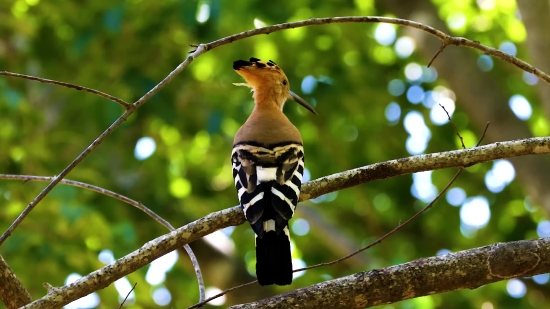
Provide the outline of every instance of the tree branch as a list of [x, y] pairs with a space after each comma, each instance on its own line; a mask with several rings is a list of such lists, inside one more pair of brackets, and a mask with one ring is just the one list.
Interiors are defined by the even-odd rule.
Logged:
[[511, 278], [525, 277], [550, 272], [550, 238], [532, 240], [525, 240], [505, 243], [501, 243], [439, 256], [418, 259], [404, 264], [358, 273], [353, 275], [317, 284], [253, 303], [232, 306], [231, 309], [290, 308], [300, 304], [300, 308], [365, 308], [397, 302], [402, 300], [467, 288], [472, 289], [491, 283]]
[[169, 233], [152, 240], [144, 244], [141, 248], [90, 274], [66, 286], [49, 290], [47, 295], [21, 308], [58, 308], [95, 291], [105, 288], [118, 279], [150, 263], [154, 260], [182, 246], [224, 227], [242, 224], [244, 221], [244, 217], [239, 205], [234, 207], [213, 213], [205, 217], [190, 223]]
[[398, 159], [374, 164], [327, 176], [305, 183], [302, 187], [302, 192], [300, 196], [301, 201], [312, 199], [324, 194], [354, 186], [359, 184], [401, 175], [409, 174], [419, 172], [454, 167], [468, 167], [479, 163], [491, 161], [498, 159], [509, 158], [532, 154], [545, 154], [550, 153], [550, 137], [545, 137], [541, 138], [530, 138], [503, 142], [499, 142], [463, 150], [458, 150], [421, 155]]
[[10, 226], [0, 237], [0, 245], [4, 242], [24, 219], [49, 192], [75, 167], [90, 153], [100, 144], [133, 113], [153, 96], [168, 84], [172, 80], [198, 56], [207, 51], [201, 44], [194, 53], [186, 58], [187, 59], [175, 68], [167, 77], [139, 99], [139, 100], [129, 106], [122, 116], [121, 116], [97, 138], [79, 155], [50, 183], [36, 196]]
[[101, 92], [97, 90], [85, 87], [63, 82], [48, 79], [27, 75], [9, 72], [4, 71], [0, 71], [0, 75], [4, 75], [5, 76], [21, 78], [40, 82], [50, 84], [61, 86], [74, 89], [91, 93], [107, 99], [119, 104], [126, 109], [130, 108], [131, 104], [126, 102], [123, 100], [108, 94]]
[[[159, 223], [166, 227], [169, 231], [174, 231], [175, 229], [170, 223], [150, 209], [141, 203], [125, 196], [109, 190], [100, 187], [85, 183], [66, 179], [62, 179], [59, 183], [72, 186], [87, 189], [111, 197], [135, 207], [142, 211]], [[197, 258], [190, 246], [186, 244], [183, 246], [191, 261], [198, 281], [200, 300], [205, 301], [205, 287], [203, 278]], [[29, 181], [41, 181], [48, 182], [52, 181], [55, 177], [6, 174], [0, 174], [0, 179]], [[0, 288], [0, 299], [2, 296], [2, 291]]]
[[220, 39], [203, 45], [208, 50], [245, 38], [262, 34], [269, 34], [274, 32], [308, 26], [342, 23], [386, 23], [404, 26], [421, 30], [438, 38], [443, 44], [443, 48], [450, 45], [467, 47], [478, 50], [486, 54], [512, 64], [523, 70], [533, 74], [550, 84], [550, 76], [546, 73], [526, 62], [497, 49], [486, 46], [478, 42], [461, 37], [454, 37], [432, 27], [424, 24], [404, 19], [375, 16], [344, 16], [346, 17], [312, 18], [306, 20], [269, 26], [243, 32]]
[[0, 299], [5, 306], [9, 309], [15, 309], [30, 303], [32, 299], [29, 293], [24, 287], [19, 279], [15, 275], [4, 259], [0, 255]]
[[[496, 143], [464, 150], [459, 150], [409, 157], [375, 164], [321, 178], [304, 184], [300, 197], [302, 201], [330, 192], [372, 181], [422, 171], [454, 167], [466, 167], [493, 160], [525, 155], [550, 153], [550, 137], [544, 137]], [[66, 286], [50, 290], [47, 295], [23, 307], [46, 309], [59, 307], [107, 286], [118, 279], [144, 266], [161, 256], [217, 230], [230, 226], [239, 225], [246, 221], [239, 205], [212, 214], [181, 227], [170, 233], [159, 237], [146, 243], [139, 249], [112, 263]]]

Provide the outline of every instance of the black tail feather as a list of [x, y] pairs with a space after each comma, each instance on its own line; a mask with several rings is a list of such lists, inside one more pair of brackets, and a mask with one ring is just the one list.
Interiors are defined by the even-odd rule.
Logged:
[[289, 285], [292, 281], [292, 266], [291, 251], [289, 237], [284, 233], [278, 234], [274, 231], [265, 232], [262, 238], [256, 238], [256, 272], [259, 283], [261, 286], [274, 284], [281, 285]]

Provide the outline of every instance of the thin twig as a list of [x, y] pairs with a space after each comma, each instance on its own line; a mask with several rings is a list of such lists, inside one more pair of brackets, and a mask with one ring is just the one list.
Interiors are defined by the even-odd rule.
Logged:
[[435, 199], [422, 209], [410, 218], [404, 222], [399, 224], [393, 229], [372, 243], [345, 256], [339, 259], [329, 262], [322, 263], [294, 270], [293, 272], [303, 271], [324, 266], [328, 266], [336, 264], [351, 257], [372, 247], [380, 243], [387, 238], [407, 225], [415, 219], [421, 215], [433, 206], [436, 201], [443, 195], [454, 182], [464, 169], [465, 168], [460, 168], [451, 180], [435, 198]]
[[123, 301], [121, 303], [119, 307], [117, 308], [120, 309], [121, 309], [124, 304], [130, 295], [131, 293], [135, 288], [137, 284], [137, 282], [136, 282], [131, 289], [127, 294]]
[[126, 109], [130, 108], [131, 104], [111, 95], [101, 92], [97, 90], [85, 87], [63, 82], [42, 78], [23, 74], [15, 73], [4, 71], [0, 71], [0, 75], [21, 78], [40, 82], [50, 84], [61, 86], [74, 89], [91, 93], [107, 99], [117, 103], [121, 105]]
[[429, 68], [440, 53], [442, 53], [445, 48], [446, 48], [447, 44], [444, 42], [442, 42], [438, 50], [429, 62], [427, 66]]
[[[59, 182], [63, 184], [86, 189], [97, 192], [116, 199], [133, 206], [137, 208], [145, 213], [156, 221], [164, 226], [170, 231], [174, 231], [175, 229], [171, 224], [142, 203], [115, 192], [96, 186], [78, 181], [63, 179]], [[188, 244], [182, 246], [188, 254], [194, 268], [195, 273], [197, 277], [199, 288], [199, 292], [201, 301], [205, 300], [205, 288], [203, 276], [196, 256]], [[7, 174], [0, 174], [0, 179], [13, 180], [21, 180], [25, 183], [31, 181], [51, 182], [56, 177]]]
[[[63, 179], [59, 182], [63, 184], [86, 189], [97, 192], [116, 199], [133, 206], [139, 209], [161, 224], [166, 227], [170, 230], [174, 230], [174, 227], [167, 221], [158, 215], [153, 211], [141, 203], [132, 199], [117, 193], [100, 187], [85, 183], [77, 181], [67, 179]], [[4, 174], [0, 174], [0, 179], [11, 180], [21, 180], [25, 183], [31, 181], [50, 182], [56, 177], [38, 176], [26, 175]]]
[[408, 27], [418, 29], [434, 36], [443, 42], [447, 46], [451, 45], [458, 46], [462, 46], [478, 50], [485, 54], [495, 57], [512, 64], [525, 71], [533, 74], [550, 84], [550, 76], [546, 73], [526, 62], [509, 54], [503, 52], [497, 49], [486, 46], [478, 42], [461, 37], [454, 37], [447, 34], [430, 26], [404, 19], [375, 16], [344, 16], [346, 17], [312, 18], [301, 21], [273, 25], [243, 32], [219, 39], [210, 43], [204, 45], [207, 50], [208, 50], [249, 37], [264, 34], [269, 34], [274, 32], [308, 26], [342, 23], [386, 23], [399, 25]]
[[258, 282], [258, 280], [256, 280], [250, 282], [233, 287], [225, 290], [207, 299], [187, 308], [188, 309], [199, 308], [203, 306], [205, 304], [228, 293], [246, 286], [251, 285]]
[[455, 124], [452, 120], [449, 113], [448, 112], [442, 104], [439, 104], [440, 108], [441, 106], [443, 110], [444, 110], [447, 115], [450, 122], [454, 128], [455, 131], [461, 142], [462, 148], [465, 149], [466, 149], [463, 139], [458, 130]]
[[92, 151], [101, 143], [136, 110], [152, 97], [155, 94], [163, 88], [180, 72], [185, 68], [198, 56], [207, 50], [200, 45], [197, 49], [195, 53], [189, 56], [162, 81], [133, 104], [126, 111], [97, 138], [79, 155], [50, 183], [34, 198], [4, 233], [0, 237], [0, 245], [4, 242], [41, 200], [75, 167]]

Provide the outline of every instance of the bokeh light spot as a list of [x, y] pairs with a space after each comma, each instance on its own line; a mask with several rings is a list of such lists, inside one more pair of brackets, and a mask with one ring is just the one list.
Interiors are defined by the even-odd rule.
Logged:
[[424, 92], [423, 88], [417, 85], [412, 85], [407, 91], [406, 97], [410, 103], [415, 104], [421, 103], [424, 97]]
[[299, 236], [303, 236], [309, 233], [310, 227], [310, 226], [307, 220], [299, 218], [298, 217], [292, 224], [292, 229], [293, 233]]
[[531, 117], [532, 111], [531, 105], [530, 104], [524, 96], [517, 94], [511, 97], [509, 101], [509, 105], [512, 110], [516, 116], [517, 117], [521, 120], [527, 120]]
[[489, 71], [493, 68], [494, 64], [492, 59], [490, 56], [486, 55], [482, 55], [478, 58], [477, 63], [477, 64], [480, 70], [484, 72], [488, 72]]
[[534, 85], [538, 83], [538, 77], [531, 73], [527, 72], [524, 71], [522, 77], [524, 82], [529, 85]]
[[453, 206], [459, 206], [463, 204], [466, 199], [466, 195], [465, 191], [461, 188], [457, 187], [453, 188], [452, 188], [447, 192], [446, 197], [446, 199], [449, 204]]
[[509, 41], [503, 41], [499, 46], [499, 50], [508, 54], [513, 55], [511, 56], [516, 56], [517, 50], [515, 44]]
[[390, 24], [382, 23], [381, 23], [376, 26], [374, 36], [377, 42], [382, 45], [387, 46], [391, 44], [395, 41], [396, 36], [396, 32], [394, 26]]
[[403, 36], [398, 39], [395, 44], [395, 49], [396, 53], [399, 58], [406, 58], [410, 56], [414, 51], [416, 46], [415, 47], [415, 42], [412, 38], [407, 36]]
[[171, 294], [169, 290], [164, 287], [160, 287], [156, 289], [155, 289], [152, 295], [152, 297], [155, 303], [160, 306], [165, 306], [169, 305], [172, 299], [171, 298]]
[[521, 280], [517, 279], [510, 279], [507, 283], [507, 291], [511, 297], [515, 298], [519, 298], [523, 297], [526, 293], [526, 287], [524, 283]]
[[412, 81], [416, 81], [421, 79], [423, 73], [422, 68], [419, 64], [415, 63], [410, 63], [406, 65], [405, 70], [405, 75], [408, 80]]
[[533, 276], [532, 278], [534, 282], [540, 285], [542, 285], [548, 283], [550, 279], [550, 274], [546, 273], [545, 274], [541, 274]]
[[537, 233], [541, 238], [550, 237], [550, 221], [544, 220], [543, 220], [539, 222], [537, 226]]
[[481, 196], [477, 196], [467, 199], [466, 201], [462, 206], [460, 210], [460, 217], [463, 224], [474, 229], [478, 229], [483, 227], [487, 225], [490, 219], [491, 214], [488, 201], [485, 197]]
[[196, 20], [200, 23], [204, 23], [209, 20], [210, 14], [210, 6], [206, 3], [202, 3], [197, 11]]
[[394, 79], [388, 83], [388, 91], [391, 95], [395, 96], [399, 96], [403, 94], [405, 91], [405, 86], [404, 82], [398, 79]]
[[137, 141], [134, 152], [135, 157], [139, 160], [144, 160], [151, 156], [155, 151], [156, 149], [156, 144], [153, 138], [149, 137], [142, 137]]
[[399, 119], [401, 114], [401, 110], [400, 106], [396, 103], [392, 102], [386, 107], [385, 111], [385, 115], [386, 119], [392, 124], [395, 124]]

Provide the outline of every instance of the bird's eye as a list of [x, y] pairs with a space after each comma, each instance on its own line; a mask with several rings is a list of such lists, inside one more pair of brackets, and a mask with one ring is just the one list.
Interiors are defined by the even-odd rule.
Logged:
[[285, 79], [284, 81], [283, 79], [282, 84], [286, 86], [287, 85], [287, 81]]

